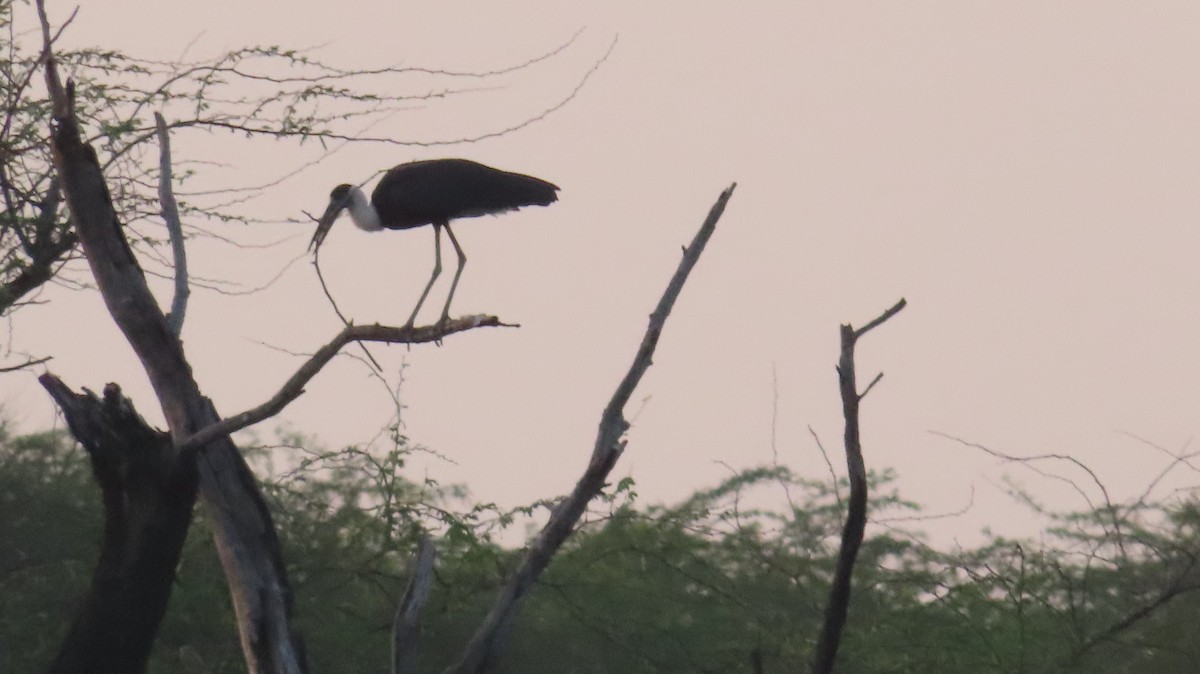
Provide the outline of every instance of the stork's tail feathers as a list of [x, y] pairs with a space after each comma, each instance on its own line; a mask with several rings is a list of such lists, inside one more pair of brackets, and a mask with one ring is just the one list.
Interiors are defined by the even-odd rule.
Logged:
[[559, 187], [547, 181], [521, 174], [511, 174], [514, 179], [510, 186], [513, 196], [524, 205], [545, 206], [557, 201], [557, 193]]

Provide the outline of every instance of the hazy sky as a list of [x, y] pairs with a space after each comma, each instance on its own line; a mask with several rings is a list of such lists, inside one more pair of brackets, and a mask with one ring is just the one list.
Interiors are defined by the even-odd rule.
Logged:
[[[965, 506], [974, 487], [977, 518], [954, 525], [961, 531], [1013, 515], [998, 487], [1006, 471], [1050, 496], [1064, 490], [928, 433], [942, 430], [1013, 454], [1067, 452], [1092, 465], [1118, 496], [1138, 492], [1170, 459], [1119, 433], [1126, 430], [1177, 450], [1194, 434], [1200, 401], [1200, 227], [1200, 7], [1194, 3], [1025, 2], [745, 3], [346, 3], [335, 12], [325, 2], [237, 3], [111, 3], [84, 5], [65, 39], [160, 58], [209, 56], [247, 44], [320, 45], [319, 57], [351, 67], [405, 65], [484, 71], [530, 59], [585, 31], [559, 58], [482, 84], [490, 90], [429, 104], [372, 129], [372, 134], [417, 140], [465, 137], [505, 128], [560, 101], [617, 37], [612, 54], [570, 104], [516, 134], [448, 148], [353, 145], [269, 191], [247, 211], [278, 221], [324, 208], [330, 187], [411, 159], [458, 155], [551, 180], [562, 188], [558, 205], [461, 223], [455, 230], [469, 257], [453, 313], [493, 313], [524, 327], [456, 335], [440, 347], [374, 347], [393, 379], [404, 362], [407, 434], [456, 462], [416, 463], [412, 474], [468, 483], [477, 497], [511, 505], [566, 492], [587, 460], [602, 406], [632, 357], [649, 312], [713, 199], [733, 180], [740, 185], [662, 340], [618, 474], [634, 474], [645, 498], [674, 500], [744, 467], [771, 461], [773, 374], [779, 384], [776, 447], [786, 464], [816, 478], [826, 473], [806, 426], [838, 450], [842, 423], [834, 370], [839, 322], [865, 322], [904, 296], [911, 306], [859, 345], [862, 377], [887, 372], [863, 406], [867, 464], [899, 470], [903, 494], [938, 511]], [[339, 328], [305, 259], [264, 292], [247, 296], [196, 294], [183, 335], [198, 380], [225, 415], [266, 399], [302, 360], [272, 348], [311, 352]], [[146, 414], [158, 414], [148, 385], [97, 296], [54, 289], [14, 320], [14, 348], [55, 357], [50, 369], [76, 388], [119, 381]], [[403, 323], [433, 264], [430, 230], [365, 234], [343, 220], [326, 240], [321, 259], [333, 291], [357, 322]], [[281, 419], [333, 446], [370, 440], [390, 417], [390, 402], [359, 362], [343, 358], [317, 378]], [[240, 241], [291, 239], [269, 250], [197, 245], [191, 252], [196, 273], [258, 286], [304, 252], [312, 226], [227, 226], [219, 233]], [[265, 182], [317, 156], [319, 148], [262, 141], [251, 145], [197, 131], [174, 136], [176, 157], [223, 155], [210, 180], [222, 186]], [[29, 430], [50, 424], [53, 410], [30, 373], [0, 379], [0, 401]], [[422, 317], [435, 319], [449, 281], [445, 274]], [[59, 21], [69, 7], [50, 5]]]

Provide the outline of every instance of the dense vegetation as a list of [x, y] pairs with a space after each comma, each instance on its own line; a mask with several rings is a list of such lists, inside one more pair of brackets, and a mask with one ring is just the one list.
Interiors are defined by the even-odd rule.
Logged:
[[[555, 562], [520, 614], [505, 672], [778, 672], [803, 670], [820, 622], [841, 519], [840, 499], [832, 484], [799, 479], [780, 468], [753, 469], [671, 507], [640, 505], [629, 483], [617, 485], [593, 520]], [[1095, 512], [1055, 516], [1056, 527], [1036, 541], [994, 540], [978, 549], [945, 553], [931, 547], [918, 535], [877, 526], [864, 544], [839, 672], [1193, 672], [1200, 650], [1191, 630], [1198, 613], [1200, 514], [1192, 502], [1168, 506], [1140, 502]], [[444, 664], [475, 625], [516, 555], [493, 540], [499, 530], [539, 513], [539, 507], [510, 513], [468, 503], [460, 490], [398, 480], [408, 446], [398, 435], [396, 449], [379, 457], [354, 449], [328, 454], [289, 450], [309, 459], [268, 486], [298, 596], [298, 611], [314, 672], [387, 672], [390, 620], [405, 579], [404, 568], [422, 526], [435, 532], [440, 558], [434, 594], [423, 615], [422, 645], [429, 672]], [[49, 662], [89, 579], [101, 526], [97, 494], [83, 453], [58, 432], [0, 439], [0, 672], [40, 671]], [[244, 672], [225, 583], [201, 514], [193, 530], [152, 662], [152, 672]], [[889, 490], [890, 475], [875, 475], [872, 514], [914, 509]], [[781, 501], [785, 489], [791, 505], [784, 511], [750, 505]]]

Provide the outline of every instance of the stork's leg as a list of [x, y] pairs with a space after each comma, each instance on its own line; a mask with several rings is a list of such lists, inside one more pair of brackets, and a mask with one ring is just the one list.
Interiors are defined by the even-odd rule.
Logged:
[[[441, 261], [440, 244], [441, 231], [442, 225], [438, 223], [433, 224], [435, 235], [435, 264], [431, 276], [418, 301], [412, 313], [404, 327], [409, 328], [413, 326], [416, 317], [432, 286], [442, 271]], [[452, 240], [453, 242], [453, 235], [451, 235]]]
[[455, 236], [447, 223], [445, 228], [451, 242], [455, 249], [458, 259], [458, 267], [454, 276], [444, 308], [439, 322], [446, 322], [449, 318], [448, 314], [451, 301], [463, 270], [467, 259]]

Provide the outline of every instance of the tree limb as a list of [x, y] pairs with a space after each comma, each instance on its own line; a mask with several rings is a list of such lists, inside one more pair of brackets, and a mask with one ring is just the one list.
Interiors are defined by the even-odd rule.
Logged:
[[172, 172], [169, 134], [165, 120], [160, 113], [155, 112], [155, 117], [160, 148], [159, 195], [161, 210], [169, 235], [174, 261], [174, 294], [170, 311], [166, 317], [171, 330], [177, 337], [181, 334], [190, 293], [184, 235], [177, 203], [172, 188]]
[[352, 341], [414, 344], [439, 341], [448, 335], [480, 327], [514, 327], [510, 324], [502, 323], [498, 317], [486, 315], [476, 315], [452, 319], [442, 324], [409, 328], [378, 325], [348, 325], [329, 342], [315, 353], [289, 378], [272, 398], [262, 404], [203, 428], [182, 442], [182, 447], [191, 448], [203, 446], [215, 438], [225, 436], [276, 415], [304, 392], [304, 386], [347, 344]]
[[864, 537], [868, 494], [867, 475], [860, 439], [859, 418], [859, 404], [868, 391], [881, 379], [882, 373], [874, 379], [864, 392], [859, 393], [856, 380], [854, 350], [858, 339], [906, 307], [906, 301], [902, 299], [897, 303], [858, 331], [848, 324], [840, 326], [841, 352], [837, 369], [845, 423], [844, 439], [850, 488], [847, 515], [821, 634], [817, 643], [812, 668], [813, 674], [828, 674], [833, 671], [850, 600], [852, 574], [857, 556]]
[[498, 665], [508, 631], [515, 616], [518, 603], [537, 579], [574, 528], [590, 500], [602, 490], [608, 475], [625, 448], [623, 436], [629, 425], [623, 415], [624, 407], [649, 366], [664, 325], [685, 282], [712, 234], [736, 186], [734, 184], [721, 193], [690, 245], [683, 250], [683, 258], [654, 311], [633, 363], [611, 398], [603, 413], [589, 464], [570, 494], [555, 507], [548, 522], [525, 552], [521, 562], [468, 644], [459, 660], [447, 669], [447, 673], [472, 674], [493, 671]]

